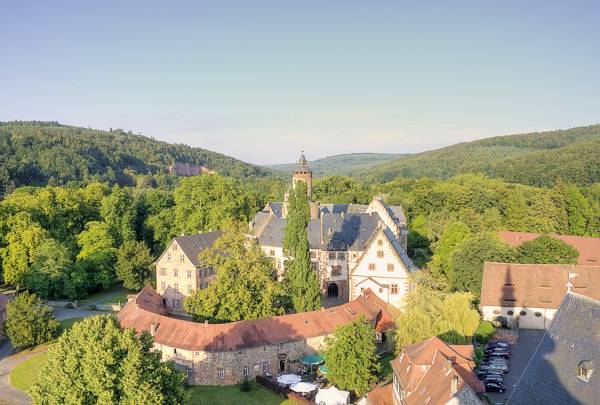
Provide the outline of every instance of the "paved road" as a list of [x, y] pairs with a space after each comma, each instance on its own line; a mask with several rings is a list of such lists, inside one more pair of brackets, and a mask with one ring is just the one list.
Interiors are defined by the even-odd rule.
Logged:
[[546, 330], [528, 330], [523, 329], [519, 331], [519, 344], [511, 349], [510, 370], [504, 377], [506, 392], [502, 394], [498, 393], [487, 393], [494, 403], [503, 403], [507, 400], [536, 349], [545, 331]]
[[[12, 346], [8, 340], [4, 340], [0, 345], [0, 404], [15, 405], [31, 405], [31, 398], [24, 392], [13, 387], [10, 383], [10, 372], [19, 364], [29, 358], [43, 352], [36, 352], [32, 353], [26, 351], [13, 354], [14, 350]], [[86, 317], [105, 313], [96, 311], [92, 311], [80, 309], [55, 308], [55, 318], [59, 320], [74, 318]]]

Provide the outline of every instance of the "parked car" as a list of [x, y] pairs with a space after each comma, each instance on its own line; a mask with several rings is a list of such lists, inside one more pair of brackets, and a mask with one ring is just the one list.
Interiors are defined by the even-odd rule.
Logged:
[[508, 359], [507, 359], [503, 357], [497, 357], [490, 357], [486, 359], [482, 362], [483, 364], [496, 363], [507, 364], [509, 363]]
[[490, 343], [489, 342], [488, 347], [499, 347], [510, 348], [510, 344], [506, 341], [496, 341], [494, 342]]
[[477, 374], [477, 375], [480, 380], [484, 378], [488, 375], [498, 375], [502, 376], [504, 374], [502, 370], [479, 370]]
[[480, 366], [480, 369], [486, 371], [495, 370], [499, 370], [505, 373], [508, 372], [509, 368], [508, 365], [496, 364], [488, 364]]
[[490, 382], [488, 383], [484, 383], [485, 388], [487, 393], [488, 392], [497, 392], [501, 393], [505, 392], [505, 388], [504, 384], [495, 382]]
[[495, 374], [489, 374], [485, 376], [483, 380], [484, 384], [488, 382], [492, 382], [493, 381], [502, 383], [504, 382], [504, 378], [503, 375]]

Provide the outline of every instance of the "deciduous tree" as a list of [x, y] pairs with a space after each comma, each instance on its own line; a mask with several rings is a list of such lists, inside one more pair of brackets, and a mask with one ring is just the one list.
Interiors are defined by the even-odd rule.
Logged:
[[375, 332], [371, 324], [362, 315], [349, 324], [337, 327], [333, 335], [325, 339], [326, 350], [325, 355], [328, 372], [327, 377], [338, 388], [352, 391], [358, 398], [368, 391], [377, 380], [377, 374], [381, 369], [376, 353]]
[[122, 281], [125, 288], [133, 290], [138, 290], [151, 281], [153, 273], [151, 267], [153, 259], [149, 249], [143, 242], [135, 241], [126, 241], [121, 245], [117, 251], [116, 272], [117, 277]]
[[24, 292], [17, 295], [14, 300], [7, 304], [6, 313], [7, 317], [4, 324], [5, 332], [14, 347], [19, 348], [25, 348], [47, 342], [57, 337], [60, 331], [60, 323], [54, 319], [52, 308], [43, 304], [41, 300], [34, 294]]
[[160, 404], [182, 404], [185, 398], [183, 374], [174, 370], [169, 364], [160, 362], [160, 352], [154, 351], [152, 339], [146, 332], [139, 339], [133, 329], [122, 331], [112, 316], [95, 316], [80, 321], [62, 335], [56, 344], [49, 349], [48, 361], [40, 373], [40, 379], [32, 386], [31, 395], [35, 404], [90, 404], [94, 403], [111, 404], [149, 405]]
[[547, 235], [543, 235], [535, 239], [526, 242], [517, 248], [517, 258], [520, 263], [527, 263], [538, 264], [553, 263], [576, 264], [580, 253], [572, 246], [562, 241]]
[[259, 318], [283, 314], [282, 289], [276, 278], [272, 264], [255, 241], [245, 238], [244, 225], [229, 222], [224, 228], [222, 236], [216, 240], [212, 247], [201, 252], [198, 259], [205, 269], [211, 269], [216, 272], [216, 278], [206, 289], [198, 289], [184, 301], [185, 310], [194, 315], [197, 320], [209, 320], [215, 322], [233, 321]]

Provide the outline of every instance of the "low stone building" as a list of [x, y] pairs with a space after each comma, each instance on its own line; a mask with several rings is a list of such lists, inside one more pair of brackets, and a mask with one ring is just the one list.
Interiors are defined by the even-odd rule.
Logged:
[[366, 317], [376, 329], [380, 345], [385, 346], [390, 343], [385, 335], [395, 326], [385, 303], [369, 290], [351, 302], [332, 308], [268, 318], [219, 324], [197, 323], [168, 316], [168, 311], [163, 298], [150, 287], [146, 287], [119, 312], [118, 319], [122, 328], [135, 328], [138, 333], [147, 332], [154, 336], [154, 347], [161, 351], [164, 360], [171, 360], [187, 372], [189, 383], [196, 384], [225, 385], [238, 383], [247, 378], [252, 379], [259, 375], [263, 376], [280, 372], [296, 372], [301, 365], [298, 361], [303, 356], [316, 353], [323, 349], [325, 337], [331, 335], [337, 326], [345, 325], [362, 315]]
[[177, 162], [172, 165], [168, 166], [168, 170], [169, 174], [173, 175], [182, 176], [197, 176], [203, 174], [214, 174], [215, 172], [203, 166], [193, 165], [186, 163], [181, 163]]
[[554, 264], [529, 264], [495, 263], [486, 262], [484, 265], [481, 292], [480, 307], [484, 319], [491, 321], [498, 317], [504, 317], [510, 326], [517, 326], [524, 329], [547, 329], [570, 286], [574, 292], [600, 300], [600, 266], [593, 266]]
[[447, 404], [476, 405], [482, 404], [477, 394], [486, 391], [474, 372], [475, 365], [473, 345], [448, 345], [438, 338], [434, 337], [425, 341], [404, 347], [399, 357], [391, 361], [393, 372], [393, 383], [379, 388], [367, 394], [363, 404], [368, 405], [392, 404], [397, 405], [443, 405]]

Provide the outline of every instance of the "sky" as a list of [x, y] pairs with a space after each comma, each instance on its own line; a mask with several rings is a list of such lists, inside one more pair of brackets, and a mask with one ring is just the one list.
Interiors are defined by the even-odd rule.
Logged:
[[120, 128], [170, 142], [183, 143], [220, 152], [260, 165], [295, 161], [303, 147], [308, 160], [341, 153], [364, 152], [413, 153], [483, 137], [581, 126], [600, 123], [600, 1], [446, 1], [442, 2], [388, 1], [153, 1], [1, 1], [0, 6], [0, 120], [46, 120], [101, 129]]

